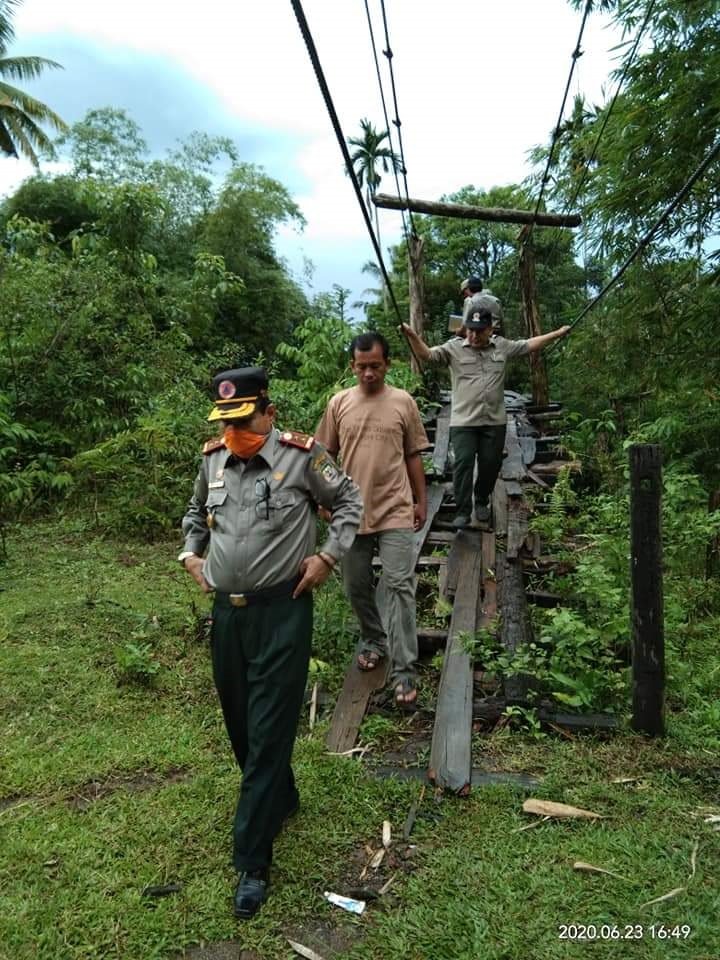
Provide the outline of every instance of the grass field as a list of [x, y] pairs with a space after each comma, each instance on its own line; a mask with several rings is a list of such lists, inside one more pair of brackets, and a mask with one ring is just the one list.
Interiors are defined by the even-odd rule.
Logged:
[[[368, 724], [364, 740], [372, 745], [361, 761], [325, 754], [323, 721], [310, 732], [304, 719], [295, 757], [303, 807], [277, 843], [271, 897], [254, 922], [239, 925], [231, 916], [230, 823], [239, 784], [213, 692], [202, 619], [209, 606], [174, 560], [178, 544], [133, 545], [92, 538], [75, 518], [61, 523], [37, 522], [12, 534], [7, 562], [0, 568], [0, 951], [3, 960], [115, 958], [149, 960], [179, 956], [270, 958], [293, 957], [287, 937], [314, 948], [322, 957], [495, 960], [557, 960], [561, 958], [676, 957], [715, 960], [720, 956], [720, 836], [701, 814], [720, 813], [718, 739], [679, 714], [670, 717], [668, 738], [653, 743], [623, 732], [605, 740], [532, 738], [508, 731], [485, 739], [480, 751], [494, 769], [527, 771], [542, 780], [533, 796], [582, 806], [603, 815], [601, 821], [550, 821], [521, 832], [532, 819], [520, 811], [525, 795], [509, 785], [478, 789], [465, 801], [424, 792], [409, 845], [401, 840], [402, 825], [422, 785], [372, 777], [372, 763], [390, 743], [401, 744], [409, 721]], [[317, 600], [316, 633], [319, 659], [334, 663], [328, 682], [335, 685], [351, 646], [347, 609], [335, 583]], [[389, 888], [357, 919], [326, 903], [322, 892], [379, 888], [394, 876]], [[380, 847], [383, 820], [391, 822], [395, 842], [378, 869], [360, 877], [370, 855]], [[598, 939], [585, 942], [560, 938], [562, 924], [594, 925]], [[164, 898], [144, 895], [145, 888], [172, 884], [178, 889]], [[618, 875], [574, 871], [575, 861], [585, 861]], [[688, 939], [664, 938], [678, 924], [692, 928]], [[682, 887], [676, 896], [648, 906], [642, 904]], [[618, 932], [635, 940], [604, 940]]]

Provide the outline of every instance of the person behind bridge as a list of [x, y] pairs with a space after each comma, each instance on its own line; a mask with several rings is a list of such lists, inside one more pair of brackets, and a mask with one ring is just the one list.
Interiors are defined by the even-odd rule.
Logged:
[[[313, 590], [321, 586], [352, 544], [363, 506], [358, 488], [311, 436], [273, 428], [275, 409], [268, 395], [268, 376], [262, 367], [227, 370], [213, 378], [215, 405], [208, 418], [224, 427], [223, 437], [208, 442], [183, 524], [185, 547], [178, 559], [204, 592], [215, 591], [211, 645], [213, 674], [231, 746], [243, 776], [234, 822], [234, 866], [240, 875], [234, 899], [234, 915], [243, 920], [253, 916], [267, 896], [273, 843], [285, 820], [299, 808], [299, 798], [290, 764], [308, 670], [313, 622]], [[316, 503], [333, 512], [325, 543], [316, 551]]]
[[[430, 446], [415, 401], [409, 393], [384, 383], [390, 364], [388, 342], [381, 334], [370, 332], [357, 335], [350, 344], [351, 367], [357, 379], [357, 385], [333, 395], [317, 429], [316, 437], [333, 456], [339, 454], [344, 469], [351, 475], [362, 493], [364, 508], [359, 532], [342, 564], [345, 589], [361, 628], [356, 664], [361, 671], [377, 669], [384, 657], [390, 654], [390, 680], [397, 706], [409, 710], [417, 701], [416, 661], [418, 656], [415, 595], [414, 532], [424, 525], [427, 509], [427, 495], [421, 453]], [[372, 557], [376, 545], [382, 562], [381, 592], [386, 610], [385, 625], [380, 615], [375, 596]]]
[[470, 277], [462, 281], [460, 291], [464, 299], [462, 315], [463, 325], [459, 331], [464, 335], [466, 331], [464, 323], [470, 313], [481, 308], [489, 309], [493, 316], [493, 327], [495, 332], [499, 331], [502, 325], [503, 315], [501, 303], [489, 290], [484, 288], [482, 280], [478, 277]]
[[475, 509], [474, 514], [477, 522], [484, 523], [490, 519], [489, 498], [497, 479], [502, 461], [506, 428], [504, 393], [506, 364], [509, 359], [541, 350], [549, 343], [566, 335], [570, 328], [566, 325], [549, 333], [524, 340], [509, 340], [493, 333], [493, 316], [489, 309], [481, 307], [473, 310], [466, 320], [467, 335], [464, 340], [454, 338], [441, 345], [428, 347], [408, 324], [403, 324], [401, 328], [419, 359], [450, 367], [452, 402], [450, 432], [455, 458], [453, 481], [457, 513], [452, 525], [459, 530], [471, 524], [473, 493], [473, 475], [477, 462], [477, 474], [474, 486]]

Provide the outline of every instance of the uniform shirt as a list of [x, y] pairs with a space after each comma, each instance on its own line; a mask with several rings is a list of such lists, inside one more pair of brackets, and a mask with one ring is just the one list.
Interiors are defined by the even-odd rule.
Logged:
[[279, 431], [272, 429], [259, 452], [246, 463], [236, 457], [223, 445], [205, 456], [195, 483], [193, 495], [182, 524], [186, 550], [201, 555], [209, 547], [202, 572], [210, 586], [222, 592], [247, 593], [288, 581], [298, 574], [301, 561], [316, 550], [316, 502], [332, 512], [327, 540], [321, 549], [337, 560], [343, 556], [353, 542], [362, 510], [362, 501], [358, 488], [335, 464], [322, 445], [308, 438], [308, 450], [281, 443]]
[[430, 361], [450, 368], [452, 392], [451, 426], [470, 426], [503, 425], [507, 422], [504, 402], [505, 362], [510, 358], [528, 353], [528, 340], [508, 340], [495, 334], [490, 339], [488, 346], [482, 349], [476, 349], [470, 346], [467, 340], [456, 338], [430, 348]]
[[412, 529], [414, 522], [413, 495], [406, 464], [407, 458], [428, 448], [429, 444], [415, 401], [408, 392], [385, 384], [380, 393], [367, 395], [357, 386], [341, 391], [332, 397], [316, 431], [316, 437], [332, 451], [339, 451], [343, 467], [353, 478], [361, 490], [364, 507], [359, 533], [366, 534], [391, 529]]

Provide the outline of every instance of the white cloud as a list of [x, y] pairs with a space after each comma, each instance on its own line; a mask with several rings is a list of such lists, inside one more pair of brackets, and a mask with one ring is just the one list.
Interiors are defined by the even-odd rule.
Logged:
[[[521, 180], [528, 173], [527, 150], [546, 139], [555, 123], [580, 23], [580, 14], [565, 0], [508, 0], [495, 4], [474, 0], [386, 0], [410, 194], [430, 200], [470, 183], [484, 187]], [[342, 174], [342, 159], [292, 9], [287, 0], [207, 0], [200, 6], [192, 0], [27, 0], [17, 13], [17, 52], [42, 53], [42, 34], [64, 34], [171, 59], [237, 117], [239, 133], [258, 126], [297, 138], [299, 150], [286, 158], [286, 170], [302, 171], [309, 185], [298, 200], [308, 221], [306, 240], [335, 242], [340, 256], [344, 242], [367, 236], [349, 179]], [[357, 133], [361, 116], [381, 127], [383, 120], [363, 4], [357, 0], [305, 0], [305, 10], [346, 137]], [[607, 49], [617, 42], [617, 35], [603, 31], [605, 20], [591, 16], [571, 92], [585, 91], [596, 103], [610, 64]], [[400, 224], [398, 214], [384, 213], [383, 226], [385, 243], [397, 238]], [[379, 51], [385, 46], [378, 0], [370, 0]], [[380, 55], [391, 117], [393, 112], [385, 58]], [[382, 190], [396, 192], [392, 177], [383, 179]], [[288, 179], [274, 162], [272, 175]]]

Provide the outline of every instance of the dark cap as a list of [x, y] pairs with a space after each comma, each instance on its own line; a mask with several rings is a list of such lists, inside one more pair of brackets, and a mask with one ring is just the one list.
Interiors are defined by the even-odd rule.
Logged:
[[476, 330], [480, 330], [493, 325], [493, 315], [490, 310], [484, 307], [478, 307], [472, 311], [464, 321], [464, 325], [467, 329]]
[[465, 290], [469, 290], [472, 293], [476, 293], [483, 290], [483, 283], [480, 277], [472, 276], [462, 281], [459, 292], [464, 293]]
[[246, 367], [221, 372], [213, 378], [212, 389], [215, 406], [207, 419], [211, 421], [231, 419], [243, 419], [251, 416], [255, 409], [257, 401], [261, 396], [267, 396], [268, 388], [268, 375], [263, 367]]

